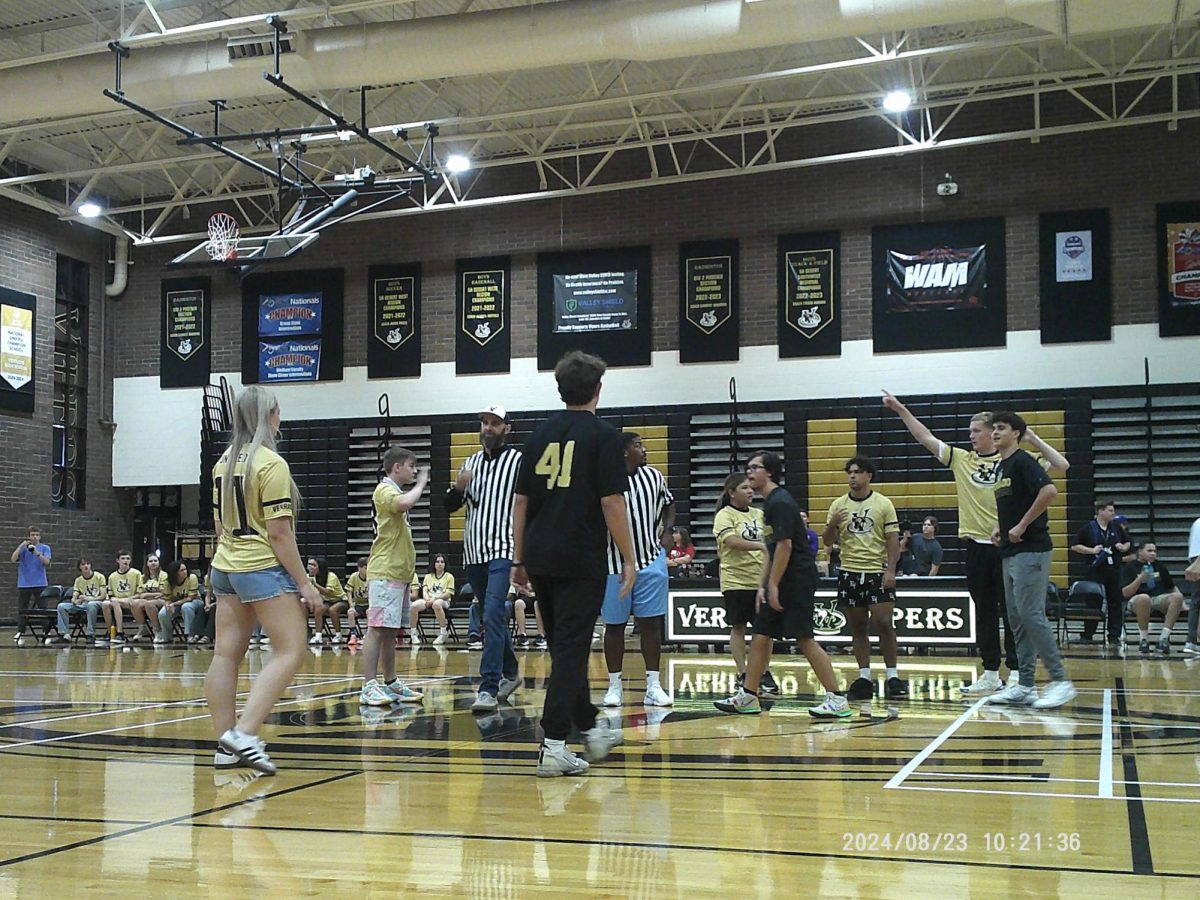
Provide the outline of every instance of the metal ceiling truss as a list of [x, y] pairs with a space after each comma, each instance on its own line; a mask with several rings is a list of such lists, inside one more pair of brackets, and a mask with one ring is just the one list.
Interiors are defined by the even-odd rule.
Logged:
[[[399, 147], [409, 148], [406, 130], [435, 126], [443, 143], [473, 158], [470, 173], [444, 175], [368, 218], [695, 181], [1004, 141], [1036, 141], [1056, 135], [1160, 123], [1170, 128], [1199, 116], [1195, 84], [1200, 68], [1196, 23], [1178, 21], [1141, 35], [1068, 42], [1024, 26], [931, 44], [927, 32], [864, 36], [846, 44], [859, 50], [799, 66], [780, 64], [804, 58], [792, 47], [735, 57], [649, 63], [619, 60], [564, 70], [562, 94], [586, 83], [576, 99], [539, 103], [529, 98], [548, 95], [546, 71], [381, 86], [358, 95], [359, 121], [353, 124], [333, 108], [340, 101], [353, 103], [352, 91], [314, 100], [267, 76], [294, 99], [278, 104], [267, 98], [232, 104], [220, 115], [238, 131], [226, 140], [274, 137], [304, 144], [304, 164], [325, 178], [369, 164], [383, 179], [409, 176]], [[84, 190], [110, 198], [107, 223], [144, 243], [198, 239], [203, 219], [188, 224], [188, 213], [238, 209], [245, 234], [272, 232], [285, 205], [268, 176], [224, 160], [210, 138], [189, 140], [207, 147], [175, 146], [164, 130], [129, 129], [128, 116], [82, 121], [0, 129], [0, 157], [19, 158], [23, 143], [43, 141], [86, 163], [43, 172], [17, 171], [0, 178], [0, 195], [25, 198], [66, 218], [76, 215], [70, 206]], [[906, 114], [887, 114], [878, 105], [882, 91], [904, 83], [913, 91], [915, 104]], [[247, 149], [244, 155], [261, 169], [274, 165], [273, 153]], [[193, 121], [200, 109], [191, 107], [176, 114]], [[365, 128], [366, 116], [394, 123]], [[86, 157], [70, 142], [83, 139]], [[298, 120], [301, 109], [316, 115]]]

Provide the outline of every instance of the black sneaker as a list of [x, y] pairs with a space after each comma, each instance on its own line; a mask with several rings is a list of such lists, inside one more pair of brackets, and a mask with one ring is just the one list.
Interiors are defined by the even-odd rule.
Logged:
[[875, 687], [872, 680], [860, 677], [850, 685], [846, 695], [848, 700], [863, 700], [872, 699], [875, 694]]
[[535, 642], [537, 650], [548, 650], [548, 639], [543, 635], [538, 635]]
[[908, 686], [906, 682], [896, 677], [892, 677], [887, 680], [885, 687], [885, 697], [888, 699], [898, 699], [908, 697]]
[[477, 636], [468, 636], [467, 649], [471, 651], [483, 650], [483, 643], [481, 638]]
[[53, 647], [67, 647], [71, 645], [71, 642], [65, 637], [59, 635], [48, 641], [46, 645]]
[[514, 649], [527, 649], [530, 640], [524, 635], [518, 635], [513, 640], [513, 645]]
[[1141, 654], [1148, 654], [1150, 651], [1150, 645], [1148, 639], [1141, 639], [1139, 642], [1138, 649]]
[[1164, 656], [1170, 656], [1170, 644], [1169, 637], [1164, 637], [1157, 643], [1157, 652]]
[[769, 671], [765, 671], [760, 681], [760, 696], [778, 697], [779, 693], [779, 685]]

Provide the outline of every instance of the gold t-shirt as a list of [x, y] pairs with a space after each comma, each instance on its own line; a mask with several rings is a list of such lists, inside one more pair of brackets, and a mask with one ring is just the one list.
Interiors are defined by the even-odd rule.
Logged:
[[142, 578], [140, 571], [135, 568], [131, 568], [123, 574], [118, 571], [111, 573], [108, 579], [108, 586], [110, 597], [118, 599], [128, 599], [141, 592]]
[[280, 565], [268, 537], [267, 520], [293, 516], [290, 470], [285, 460], [272, 450], [262, 447], [257, 452], [248, 473], [244, 451], [235, 465], [232, 503], [222, 504], [229, 453], [228, 448], [213, 469], [213, 499], [214, 515], [221, 523], [221, 536], [211, 565], [222, 572], [252, 572]]
[[103, 575], [94, 571], [91, 577], [86, 579], [81, 575], [76, 578], [73, 585], [75, 594], [74, 601], [80, 603], [90, 600], [98, 600], [103, 598], [106, 592], [107, 582]]
[[873, 489], [863, 500], [855, 500], [847, 493], [834, 500], [830, 507], [826, 521], [830, 521], [839, 510], [844, 509], [849, 513], [839, 528], [840, 567], [846, 571], [865, 573], [884, 572], [887, 559], [887, 534], [899, 534], [898, 518], [893, 504], [888, 498]]
[[726, 505], [715, 514], [712, 532], [718, 543], [720, 590], [756, 590], [761, 583], [764, 551], [735, 549], [726, 544], [726, 539], [731, 536], [737, 536], [747, 540], [764, 541], [764, 524], [762, 511], [752, 506], [743, 512], [732, 505]]
[[372, 496], [373, 517], [376, 533], [370, 552], [367, 570], [368, 580], [380, 579], [407, 584], [415, 581], [415, 550], [406, 512], [397, 512], [394, 507], [395, 502], [404, 492], [389, 478], [384, 478], [376, 488]]

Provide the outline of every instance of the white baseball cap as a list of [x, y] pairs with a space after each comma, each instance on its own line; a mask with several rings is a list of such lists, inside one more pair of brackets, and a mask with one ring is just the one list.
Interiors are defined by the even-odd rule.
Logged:
[[486, 414], [492, 415], [506, 422], [510, 421], [507, 409], [500, 405], [493, 404], [485, 407], [479, 411], [481, 417]]

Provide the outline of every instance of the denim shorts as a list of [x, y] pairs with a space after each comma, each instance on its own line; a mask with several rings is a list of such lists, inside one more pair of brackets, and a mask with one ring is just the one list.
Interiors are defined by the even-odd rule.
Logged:
[[271, 599], [284, 593], [298, 593], [297, 585], [281, 565], [251, 572], [227, 573], [215, 568], [211, 568], [210, 587], [215, 595], [235, 595], [244, 603], [251, 603]]

